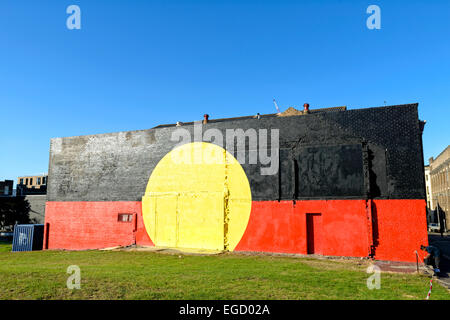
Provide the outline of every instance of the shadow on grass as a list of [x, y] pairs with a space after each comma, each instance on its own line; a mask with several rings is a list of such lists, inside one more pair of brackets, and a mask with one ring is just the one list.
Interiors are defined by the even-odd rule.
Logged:
[[12, 248], [12, 241], [8, 241], [0, 240], [0, 252], [11, 252]]

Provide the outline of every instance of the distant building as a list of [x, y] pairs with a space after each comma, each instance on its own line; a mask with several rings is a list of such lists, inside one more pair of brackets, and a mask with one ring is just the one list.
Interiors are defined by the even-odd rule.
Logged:
[[442, 212], [446, 221], [446, 229], [450, 230], [450, 144], [446, 149], [439, 154], [435, 159], [432, 156], [429, 160], [429, 167], [431, 183], [431, 191], [430, 206], [431, 210], [435, 210], [439, 213]]
[[439, 223], [437, 215], [435, 211], [431, 209], [433, 205], [432, 190], [431, 180], [430, 169], [429, 165], [425, 165], [427, 166], [424, 166], [425, 179], [427, 208], [426, 207], [427, 215], [427, 222], [428, 226], [433, 223]]
[[48, 175], [39, 175], [37, 176], [28, 176], [18, 177], [17, 182], [18, 185], [22, 185], [29, 189], [34, 188], [39, 190], [42, 186], [46, 186], [47, 184]]
[[5, 181], [0, 181], [0, 196], [12, 196], [13, 194], [13, 187], [14, 181], [12, 180], [3, 180]]
[[39, 175], [35, 176], [26, 176], [18, 177], [17, 182], [17, 196], [23, 195], [34, 194], [46, 194], [47, 190], [48, 175]]
[[432, 207], [434, 207], [433, 203], [432, 192], [431, 176], [430, 171], [430, 167], [431, 166], [427, 165], [424, 167], [425, 171], [425, 177], [426, 191], [427, 209], [432, 210]]
[[28, 202], [29, 206], [29, 210], [28, 214], [30, 219], [30, 223], [35, 223], [42, 224], [45, 220], [45, 209], [47, 194], [46, 196], [47, 188], [47, 175], [43, 175], [39, 176], [34, 176], [18, 177], [16, 189], [13, 189], [14, 181], [10, 180], [0, 181], [0, 194], [1, 200], [0, 207], [3, 205], [10, 205], [22, 200]]

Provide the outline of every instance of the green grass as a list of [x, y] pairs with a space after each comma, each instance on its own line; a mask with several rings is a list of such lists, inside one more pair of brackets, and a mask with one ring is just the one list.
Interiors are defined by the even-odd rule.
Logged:
[[[364, 261], [336, 261], [299, 258], [264, 256], [248, 256], [231, 254], [204, 256], [173, 255], [149, 252], [129, 251], [93, 251], [71, 252], [63, 251], [9, 252], [12, 246], [0, 243], [0, 299], [424, 299], [428, 293], [429, 277], [417, 275], [381, 273], [381, 290], [369, 290], [365, 284], [369, 275], [365, 272], [368, 264]], [[78, 265], [81, 270], [81, 289], [68, 290], [66, 286], [68, 275], [66, 271], [69, 265]], [[431, 299], [450, 299], [448, 291], [439, 285], [434, 285]]]
[[10, 252], [12, 248], [12, 244], [9, 242], [0, 242], [0, 253], [5, 252]]

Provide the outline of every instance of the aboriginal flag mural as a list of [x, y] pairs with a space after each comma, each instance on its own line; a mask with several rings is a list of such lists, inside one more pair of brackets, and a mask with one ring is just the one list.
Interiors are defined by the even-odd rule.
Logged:
[[427, 241], [422, 142], [423, 123], [418, 118], [417, 104], [350, 110], [344, 107], [298, 111], [292, 108], [281, 114], [262, 115], [166, 125], [147, 130], [53, 139], [51, 143], [46, 221], [45, 248], [79, 250], [134, 245], [154, 246], [174, 248], [312, 254], [336, 256], [371, 257], [382, 260], [415, 261], [415, 250]]

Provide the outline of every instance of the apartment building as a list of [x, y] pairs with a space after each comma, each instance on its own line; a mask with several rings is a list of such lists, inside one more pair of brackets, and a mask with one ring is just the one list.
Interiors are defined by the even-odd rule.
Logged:
[[26, 176], [22, 176], [17, 178], [17, 196], [23, 195], [34, 194], [46, 194], [47, 190], [47, 185], [48, 177], [47, 173], [42, 175]]
[[429, 167], [431, 186], [430, 208], [444, 213], [446, 224], [446, 229], [450, 231], [450, 160], [450, 145], [435, 158], [431, 157], [429, 160]]
[[13, 194], [13, 187], [14, 181], [12, 180], [3, 180], [5, 181], [0, 181], [0, 196], [12, 196]]

